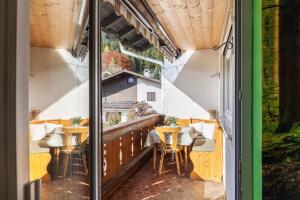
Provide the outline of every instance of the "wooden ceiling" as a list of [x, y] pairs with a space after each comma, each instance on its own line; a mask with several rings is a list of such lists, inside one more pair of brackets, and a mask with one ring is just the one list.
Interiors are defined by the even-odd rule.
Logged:
[[166, 30], [178, 47], [184, 50], [195, 49], [205, 49], [212, 48], [219, 45], [223, 30], [231, 9], [231, 0], [146, 0], [149, 5], [164, 28]]
[[[223, 30], [231, 8], [231, 4], [232, 0], [146, 0], [158, 19], [177, 47], [183, 50], [196, 49], [205, 49], [214, 47], [219, 45]], [[36, 46], [71, 49], [76, 39], [76, 34], [80, 26], [79, 21], [82, 5], [86, 0], [30, 0], [30, 5], [31, 45]]]
[[73, 47], [76, 31], [80, 25], [78, 23], [82, 3], [85, 0], [30, 0], [30, 28], [31, 34], [30, 41], [32, 46], [38, 46], [54, 48], [62, 48], [69, 49]]

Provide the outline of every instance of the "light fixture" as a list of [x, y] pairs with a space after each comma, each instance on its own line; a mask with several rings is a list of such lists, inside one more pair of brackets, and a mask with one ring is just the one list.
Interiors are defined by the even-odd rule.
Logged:
[[134, 82], [134, 78], [132, 77], [128, 77], [127, 82], [129, 84], [133, 84]]

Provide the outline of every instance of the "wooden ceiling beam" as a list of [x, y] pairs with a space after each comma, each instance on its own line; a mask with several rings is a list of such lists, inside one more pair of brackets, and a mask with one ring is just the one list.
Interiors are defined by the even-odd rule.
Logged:
[[136, 29], [132, 26], [127, 26], [125, 27], [118, 32], [118, 34], [120, 38], [126, 36], [126, 35]]
[[116, 23], [120, 20], [121, 20], [122, 17], [114, 14], [113, 14], [109, 16], [102, 20], [102, 21], [101, 25], [105, 28], [111, 27], [114, 23]]
[[134, 38], [135, 39], [130, 40], [130, 41], [129, 45], [134, 46], [135, 45], [140, 41], [144, 39], [144, 38], [141, 34], [137, 34]]

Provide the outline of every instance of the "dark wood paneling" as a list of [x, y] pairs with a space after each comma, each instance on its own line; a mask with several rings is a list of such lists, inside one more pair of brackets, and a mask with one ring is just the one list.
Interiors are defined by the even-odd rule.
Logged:
[[122, 124], [111, 127], [104, 130], [104, 135], [103, 137], [104, 141], [103, 158], [104, 163], [103, 170], [103, 197], [104, 199], [108, 197], [114, 191], [131, 175], [141, 166], [143, 165], [149, 156], [151, 156], [151, 148], [145, 148], [144, 145], [148, 134], [150, 130], [154, 129], [155, 125], [162, 124], [163, 120], [162, 116], [155, 114], [150, 116], [135, 120]]

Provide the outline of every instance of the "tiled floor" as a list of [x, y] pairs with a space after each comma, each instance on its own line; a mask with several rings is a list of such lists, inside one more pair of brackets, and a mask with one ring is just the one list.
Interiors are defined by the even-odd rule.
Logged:
[[[208, 181], [191, 180], [183, 174], [180, 177], [177, 175], [175, 163], [169, 159], [165, 163], [163, 174], [160, 176], [152, 173], [152, 159], [147, 163], [125, 183], [121, 186], [122, 187], [109, 198], [111, 200], [224, 200], [224, 191], [222, 183], [216, 183]], [[57, 180], [42, 184], [42, 200], [80, 200], [89, 199], [88, 194], [89, 188], [88, 181], [88, 177], [86, 173], [83, 173], [83, 169], [80, 163], [76, 164], [73, 163], [72, 173], [69, 171], [67, 178], [58, 178]]]
[[159, 176], [152, 173], [152, 162], [150, 161], [135, 174], [116, 192], [110, 197], [110, 200], [224, 200], [224, 191], [222, 183], [216, 183], [208, 181], [195, 180], [191, 180], [183, 174], [179, 177], [176, 171], [175, 163], [172, 163], [170, 160], [165, 163], [163, 174]]
[[70, 164], [73, 167], [68, 169], [66, 177], [56, 177], [56, 179], [51, 181], [47, 181], [42, 183], [41, 192], [41, 199], [44, 200], [84, 200], [89, 199], [89, 193], [88, 174], [84, 173], [84, 169], [83, 164], [81, 159], [77, 157], [78, 158], [74, 157], [76, 158], [73, 158]]

